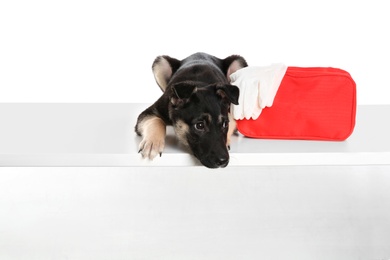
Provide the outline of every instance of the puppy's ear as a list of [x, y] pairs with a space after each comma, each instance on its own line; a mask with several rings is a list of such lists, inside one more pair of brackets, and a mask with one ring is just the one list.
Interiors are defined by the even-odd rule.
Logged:
[[180, 82], [173, 85], [172, 88], [172, 95], [170, 100], [173, 106], [175, 107], [179, 107], [187, 103], [192, 95], [197, 91], [196, 85], [193, 82], [189, 81], [183, 81], [185, 82]]
[[239, 89], [237, 86], [229, 84], [225, 84], [227, 85], [217, 85], [216, 88], [216, 94], [222, 97], [222, 99], [227, 99], [229, 103], [234, 103], [232, 104], [238, 105], [239, 93]]
[[223, 60], [223, 71], [227, 78], [230, 83], [230, 75], [240, 69], [248, 66], [248, 65], [245, 59], [242, 57], [238, 55], [231, 55]]
[[172, 76], [177, 70], [180, 67], [181, 61], [166, 55], [162, 55], [164, 56], [158, 56], [154, 61], [152, 67], [154, 77], [157, 83], [163, 92], [165, 92], [166, 88], [167, 85]]

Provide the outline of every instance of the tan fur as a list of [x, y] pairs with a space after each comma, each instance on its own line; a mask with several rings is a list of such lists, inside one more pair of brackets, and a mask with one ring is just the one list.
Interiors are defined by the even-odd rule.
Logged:
[[203, 116], [209, 124], [212, 122], [212, 116], [210, 114], [206, 113], [204, 113]]
[[166, 126], [162, 119], [156, 116], [151, 116], [146, 118], [139, 124], [138, 128], [143, 138], [139, 146], [140, 152], [144, 158], [154, 159], [159, 153], [161, 157], [161, 154], [165, 145]]
[[218, 122], [221, 123], [222, 123], [223, 117], [224, 116], [220, 115], [218, 117]]
[[231, 74], [242, 68], [242, 67], [241, 63], [237, 60], [236, 60], [232, 62], [228, 69], [227, 74], [228, 75], [226, 75], [229, 82], [231, 82], [230, 77]]
[[229, 113], [229, 127], [227, 135], [227, 147], [230, 147], [231, 139], [232, 136], [236, 129], [236, 122], [231, 113]]
[[153, 70], [154, 76], [157, 83], [164, 92], [167, 86], [168, 82], [168, 81], [172, 75], [172, 69], [168, 61], [165, 59], [161, 57], [161, 59], [154, 65]]
[[189, 127], [184, 121], [180, 120], [176, 123], [174, 130], [175, 128], [176, 135], [180, 142], [186, 146], [188, 146], [188, 144], [186, 136], [187, 135], [189, 131]]

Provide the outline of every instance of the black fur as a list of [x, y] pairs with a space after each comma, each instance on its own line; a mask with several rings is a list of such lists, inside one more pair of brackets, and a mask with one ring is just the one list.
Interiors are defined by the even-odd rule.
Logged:
[[[166, 81], [167, 85], [165, 86], [160, 85], [160, 88], [165, 91], [157, 101], [139, 115], [135, 129], [138, 135], [143, 135], [139, 125], [148, 118], [155, 117], [161, 118], [166, 125], [173, 125], [177, 131], [181, 135], [179, 139], [189, 147], [195, 157], [199, 159], [201, 163], [207, 167], [214, 168], [227, 166], [229, 159], [229, 154], [226, 145], [229, 119], [228, 115], [231, 103], [238, 104], [239, 89], [236, 86], [230, 85], [228, 78], [229, 68], [234, 65], [238, 65], [239, 68], [248, 66], [245, 59], [237, 55], [230, 56], [225, 59], [221, 59], [205, 53], [196, 53], [180, 61], [168, 56], [160, 56], [155, 59], [152, 67], [154, 72], [163, 78], [162, 82]], [[170, 67], [167, 73], [158, 73], [162, 62], [168, 62]], [[179, 127], [184, 128], [183, 132]]]

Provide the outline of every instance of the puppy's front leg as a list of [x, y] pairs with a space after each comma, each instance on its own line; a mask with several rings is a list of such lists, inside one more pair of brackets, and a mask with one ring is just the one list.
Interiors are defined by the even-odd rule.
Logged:
[[227, 144], [226, 144], [229, 150], [230, 150], [231, 139], [232, 135], [236, 132], [237, 128], [236, 130], [236, 122], [231, 113], [229, 113], [229, 126], [227, 136]]
[[154, 159], [158, 154], [161, 156], [165, 143], [166, 129], [166, 125], [162, 119], [154, 115], [149, 115], [139, 121], [137, 125], [137, 133], [143, 137], [142, 141], [140, 142], [139, 149], [139, 153], [141, 153], [144, 158]]

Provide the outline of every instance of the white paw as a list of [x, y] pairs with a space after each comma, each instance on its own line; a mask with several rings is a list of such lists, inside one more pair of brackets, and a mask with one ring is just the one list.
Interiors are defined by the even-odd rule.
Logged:
[[144, 137], [139, 146], [139, 153], [141, 153], [142, 157], [145, 158], [152, 160], [158, 155], [161, 157], [165, 144], [165, 138], [164, 136], [162, 137], [153, 136], [149, 137]]

